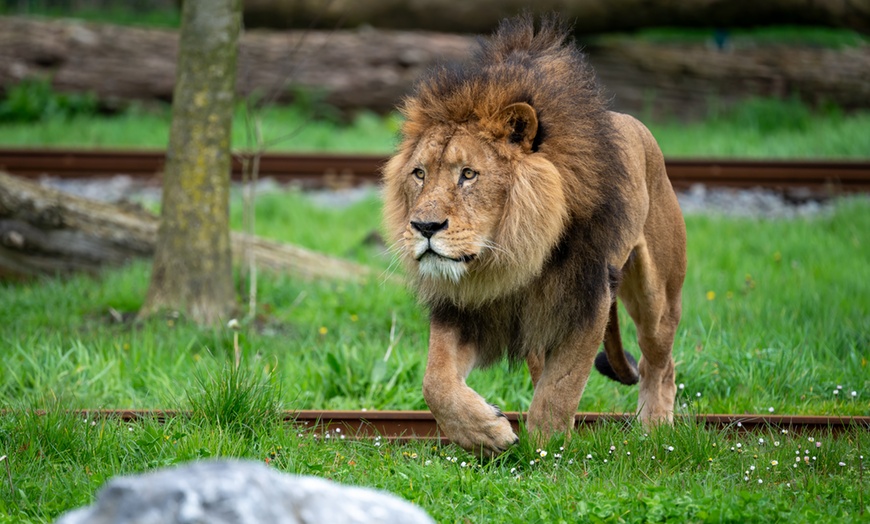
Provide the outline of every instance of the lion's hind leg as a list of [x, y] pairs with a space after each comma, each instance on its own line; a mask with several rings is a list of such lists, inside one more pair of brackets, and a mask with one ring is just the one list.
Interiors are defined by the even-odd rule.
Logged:
[[681, 313], [681, 289], [685, 271], [685, 259], [677, 249], [677, 260], [658, 264], [656, 256], [644, 242], [636, 247], [634, 260], [626, 267], [619, 295], [636, 325], [642, 356], [638, 368], [640, 376], [638, 414], [643, 424], [648, 425], [664, 422], [672, 422], [676, 390], [674, 362], [672, 351], [675, 336]]

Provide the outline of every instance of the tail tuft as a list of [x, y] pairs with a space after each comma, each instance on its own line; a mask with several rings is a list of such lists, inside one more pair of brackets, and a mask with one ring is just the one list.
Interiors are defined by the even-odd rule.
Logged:
[[633, 371], [629, 376], [623, 377], [618, 376], [604, 352], [599, 352], [594, 362], [595, 366], [599, 373], [613, 380], [626, 385], [631, 385], [636, 384], [639, 380], [639, 376], [637, 372], [637, 363], [634, 357], [629, 352], [624, 351], [625, 358]]

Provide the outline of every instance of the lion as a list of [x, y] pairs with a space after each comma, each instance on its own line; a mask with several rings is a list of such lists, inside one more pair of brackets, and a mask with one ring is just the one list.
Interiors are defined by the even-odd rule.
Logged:
[[[543, 439], [572, 430], [579, 402], [593, 364], [600, 372], [627, 385], [639, 382], [638, 418], [646, 425], [672, 422], [676, 386], [672, 347], [681, 312], [681, 290], [686, 271], [685, 225], [657, 143], [649, 131], [631, 116], [610, 112], [585, 57], [569, 39], [570, 27], [555, 14], [542, 19], [536, 31], [533, 16], [525, 15], [504, 21], [468, 64], [439, 66], [421, 80], [400, 108], [405, 118], [397, 151], [383, 167], [384, 224], [421, 302], [429, 307], [430, 337], [422, 393], [443, 434], [465, 449], [494, 457], [519, 440], [504, 414], [465, 384], [472, 369], [491, 365], [506, 356], [513, 362], [525, 360], [535, 389], [525, 422], [530, 433]], [[617, 296], [636, 325], [642, 357], [638, 365], [621, 345], [617, 314]], [[603, 340], [604, 351], [595, 357]]]

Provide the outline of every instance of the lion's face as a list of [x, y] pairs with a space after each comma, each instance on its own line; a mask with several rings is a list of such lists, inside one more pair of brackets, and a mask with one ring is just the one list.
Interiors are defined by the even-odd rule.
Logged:
[[455, 126], [435, 126], [425, 129], [415, 141], [407, 141], [385, 167], [385, 211], [388, 231], [425, 301], [446, 298], [456, 303], [472, 304], [485, 302], [525, 283], [540, 270], [547, 255], [560, 236], [567, 211], [559, 172], [545, 157], [505, 138], [493, 137], [480, 123]]
[[495, 240], [496, 232], [507, 198], [511, 174], [492, 148], [462, 130], [450, 136], [436, 130], [420, 141], [404, 169], [408, 174], [404, 187], [409, 207], [402, 235], [403, 255], [411, 260], [422, 278], [447, 279], [457, 283], [470, 270], [485, 264], [498, 247]]

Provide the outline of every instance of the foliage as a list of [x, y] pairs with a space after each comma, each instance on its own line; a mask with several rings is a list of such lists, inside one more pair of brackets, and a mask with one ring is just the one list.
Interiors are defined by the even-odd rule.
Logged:
[[621, 38], [631, 38], [658, 44], [713, 42], [717, 40], [732, 47], [750, 47], [768, 45], [783, 45], [824, 47], [836, 49], [868, 45], [868, 37], [856, 31], [842, 28], [780, 25], [733, 29], [721, 28], [649, 28], [643, 29], [629, 36], [621, 36]]
[[47, 78], [30, 78], [9, 87], [4, 97], [0, 102], [0, 125], [7, 123], [37, 123], [49, 120], [66, 121], [78, 116], [94, 116], [97, 112], [98, 105], [96, 96], [91, 93], [75, 93], [69, 94], [56, 92]]

